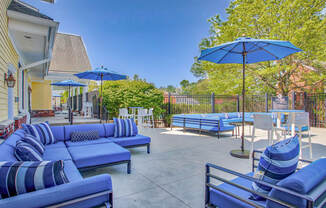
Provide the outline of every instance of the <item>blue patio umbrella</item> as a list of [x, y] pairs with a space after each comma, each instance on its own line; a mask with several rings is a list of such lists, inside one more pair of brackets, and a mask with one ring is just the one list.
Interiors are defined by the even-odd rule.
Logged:
[[298, 48], [288, 41], [273, 40], [255, 39], [247, 37], [240, 37], [234, 41], [223, 44], [216, 47], [206, 49], [201, 51], [201, 54], [198, 60], [203, 60], [213, 62], [219, 64], [234, 63], [243, 64], [243, 79], [242, 100], [243, 98], [242, 107], [242, 137], [241, 150], [232, 150], [231, 155], [242, 158], [249, 158], [249, 152], [244, 150], [244, 126], [245, 92], [245, 68], [246, 64], [268, 61], [279, 60], [285, 57], [294, 53], [302, 51], [300, 48]]
[[71, 125], [73, 122], [71, 110], [70, 92], [70, 88], [73, 87], [82, 87], [86, 86], [86, 85], [73, 80], [63, 80], [65, 81], [61, 81], [53, 83], [50, 85], [57, 86], [68, 87], [68, 107], [69, 119]]
[[109, 69], [105, 68], [102, 66], [101, 68], [97, 68], [93, 70], [89, 70], [81, 73], [75, 74], [74, 75], [81, 79], [86, 79], [90, 80], [101, 81], [101, 94], [100, 103], [101, 101], [100, 108], [100, 121], [102, 118], [102, 107], [103, 101], [102, 97], [103, 87], [103, 80], [109, 81], [122, 80], [127, 79], [127, 77], [126, 75], [122, 75], [111, 71]]

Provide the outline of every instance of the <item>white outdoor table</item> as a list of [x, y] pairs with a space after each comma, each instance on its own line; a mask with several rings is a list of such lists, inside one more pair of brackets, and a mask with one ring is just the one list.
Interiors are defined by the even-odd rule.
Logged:
[[[277, 113], [277, 128], [280, 128], [281, 126], [281, 115], [282, 113], [287, 114], [292, 114], [293, 117], [291, 118], [295, 118], [295, 114], [301, 112], [306, 112], [303, 110], [270, 110], [269, 112], [273, 113]], [[295, 134], [295, 126], [293, 122], [291, 125], [291, 136], [294, 136]]]

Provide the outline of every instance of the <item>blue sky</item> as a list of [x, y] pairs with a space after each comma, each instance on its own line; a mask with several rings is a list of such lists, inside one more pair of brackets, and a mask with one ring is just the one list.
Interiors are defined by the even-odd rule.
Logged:
[[193, 62], [193, 57], [197, 56], [200, 52], [198, 46], [202, 38], [208, 36], [209, 25], [207, 21], [212, 15], [220, 14], [223, 20], [226, 16], [225, 9], [228, 5], [229, 0], [91, 0], [57, 0], [54, 5], [32, 0], [25, 0], [23, 1], [36, 7], [43, 13], [51, 17], [60, 22], [59, 32], [75, 34], [81, 35], [86, 46], [92, 67], [97, 67], [102, 65], [115, 71], [132, 76], [136, 74], [159, 87], [171, 84], [177, 86], [183, 78], [192, 81], [197, 81], [190, 72], [190, 68]]

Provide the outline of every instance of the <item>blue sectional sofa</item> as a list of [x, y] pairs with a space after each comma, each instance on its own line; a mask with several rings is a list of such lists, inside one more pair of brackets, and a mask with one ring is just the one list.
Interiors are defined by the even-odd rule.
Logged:
[[[301, 160], [302, 163], [308, 163], [308, 165], [306, 166], [280, 181], [275, 185], [265, 182], [260, 181], [253, 177], [253, 172], [257, 166], [254, 161], [258, 161], [257, 155], [262, 153], [259, 151], [254, 151], [253, 160], [253, 168], [252, 172], [245, 175], [213, 164], [206, 164], [205, 198], [205, 207], [231, 208], [235, 207], [250, 208], [258, 207], [265, 208], [313, 208], [315, 207], [326, 208], [326, 158], [319, 159], [311, 163], [311, 161]], [[251, 187], [252, 182], [256, 182], [268, 187], [272, 188], [265, 200], [253, 200], [251, 197], [252, 193], [259, 195], [259, 193], [255, 192]], [[237, 177], [232, 180], [228, 180], [219, 176], [222, 175], [216, 172], [220, 171]], [[213, 179], [223, 183], [217, 186]]]
[[[63, 160], [65, 173], [69, 181], [69, 183], [8, 198], [0, 200], [0, 207], [10, 208], [25, 207], [23, 208], [44, 207], [76, 207], [81, 208], [92, 207], [105, 204], [109, 207], [113, 207], [113, 198], [112, 181], [110, 175], [105, 174], [83, 179], [78, 169], [91, 168], [98, 166], [104, 166], [127, 163], [127, 172], [130, 173], [131, 167], [131, 154], [127, 148], [142, 146], [147, 146], [147, 153], [150, 153], [150, 138], [142, 135], [138, 135], [131, 137], [114, 138], [114, 124], [84, 124], [82, 125], [52, 126], [51, 127], [56, 143], [49, 145], [45, 145], [45, 151], [43, 155], [43, 160]], [[25, 134], [23, 130], [19, 129], [0, 145], [0, 161], [17, 161], [14, 153], [15, 151], [16, 141], [20, 140]], [[70, 134], [75, 131], [84, 131], [98, 129], [100, 138], [96, 140], [77, 142], [71, 142]]]
[[[171, 120], [171, 129], [174, 127], [181, 127], [185, 130], [186, 129], [192, 129], [199, 130], [199, 132], [204, 131], [212, 132], [216, 133], [218, 137], [220, 132], [232, 131], [233, 133], [235, 126], [231, 122], [242, 122], [242, 113], [238, 112], [232, 112], [228, 113], [219, 113], [197, 114], [178, 114], [173, 116]], [[245, 112], [245, 121], [251, 123], [253, 122], [253, 114], [269, 114], [272, 116], [275, 123], [277, 122], [277, 116], [275, 113], [253, 112]], [[282, 113], [281, 121], [284, 122], [284, 116]]]

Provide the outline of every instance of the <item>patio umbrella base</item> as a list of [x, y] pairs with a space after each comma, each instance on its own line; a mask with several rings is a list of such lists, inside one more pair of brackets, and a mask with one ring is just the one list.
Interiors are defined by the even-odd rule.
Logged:
[[230, 152], [231, 156], [238, 158], [247, 159], [249, 158], [249, 154], [250, 154], [248, 150], [243, 150], [245, 151], [239, 150], [231, 150]]

